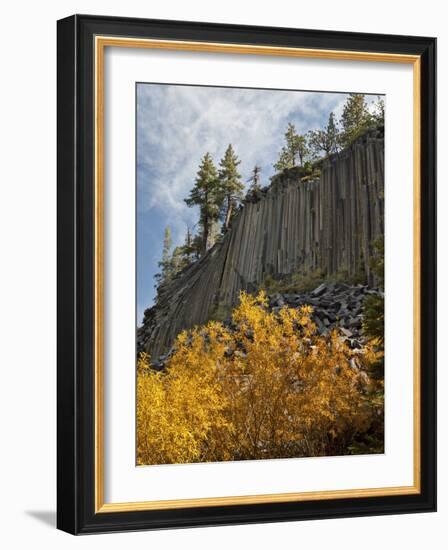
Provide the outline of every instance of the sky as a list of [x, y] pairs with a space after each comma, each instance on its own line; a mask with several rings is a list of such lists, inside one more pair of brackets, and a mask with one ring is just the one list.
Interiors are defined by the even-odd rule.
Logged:
[[[138, 83], [136, 96], [137, 166], [137, 323], [141, 324], [144, 309], [153, 305], [155, 295], [154, 276], [159, 270], [157, 264], [161, 257], [165, 226], [170, 225], [174, 247], [183, 243], [187, 228], [196, 229], [198, 214], [197, 208], [189, 208], [184, 201], [194, 183], [200, 160], [207, 151], [211, 154], [217, 166], [230, 142], [240, 160], [239, 171], [245, 186], [256, 163], [261, 167], [261, 185], [267, 185], [274, 172], [273, 168], [284, 141], [284, 134], [289, 122], [294, 124], [299, 134], [326, 126], [330, 112], [334, 112], [338, 119], [348, 94], [338, 93], [313, 92]], [[369, 103], [376, 100], [376, 96], [365, 97]]]

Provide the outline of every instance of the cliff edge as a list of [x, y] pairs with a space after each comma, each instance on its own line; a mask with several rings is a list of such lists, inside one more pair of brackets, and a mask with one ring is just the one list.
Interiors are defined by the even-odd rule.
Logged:
[[236, 304], [241, 290], [253, 291], [260, 287], [268, 277], [279, 278], [298, 273], [305, 275], [318, 272], [329, 278], [343, 276], [350, 280], [361, 276], [366, 284], [374, 286], [375, 282], [370, 266], [374, 248], [373, 243], [384, 234], [384, 131], [380, 128], [367, 132], [345, 150], [321, 161], [319, 178], [301, 178], [295, 168], [273, 177], [269, 188], [245, 201], [233, 220], [231, 226], [217, 243], [199, 260], [186, 268], [167, 284], [159, 289], [157, 304], [145, 311], [143, 325], [137, 329], [137, 352], [147, 352], [155, 360], [169, 348], [180, 331], [205, 322], [220, 308], [227, 310]]

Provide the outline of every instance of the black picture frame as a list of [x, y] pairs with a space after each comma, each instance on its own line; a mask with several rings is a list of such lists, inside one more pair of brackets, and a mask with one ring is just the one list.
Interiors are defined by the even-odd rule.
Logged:
[[[58, 289], [57, 294], [58, 336], [57, 411], [58, 423], [57, 492], [57, 528], [75, 534], [135, 530], [348, 517], [436, 511], [436, 98], [436, 38], [263, 27], [78, 15], [57, 21], [57, 81], [58, 103], [57, 109], [58, 247]], [[303, 501], [95, 513], [95, 460], [94, 321], [95, 303], [94, 288], [95, 266], [94, 228], [95, 220], [94, 195], [95, 134], [94, 121], [94, 38], [98, 35], [238, 44], [415, 55], [421, 58], [421, 290], [421, 380], [421, 489], [419, 494], [379, 496]]]

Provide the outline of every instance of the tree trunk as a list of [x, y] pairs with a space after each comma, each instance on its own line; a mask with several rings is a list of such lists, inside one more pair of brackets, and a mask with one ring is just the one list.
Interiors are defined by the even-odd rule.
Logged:
[[227, 206], [226, 215], [225, 217], [224, 228], [227, 229], [229, 228], [232, 211], [232, 203], [230, 199], [228, 199]]
[[204, 220], [203, 232], [202, 249], [202, 256], [206, 253], [207, 249], [207, 244], [209, 233], [209, 221], [207, 215]]

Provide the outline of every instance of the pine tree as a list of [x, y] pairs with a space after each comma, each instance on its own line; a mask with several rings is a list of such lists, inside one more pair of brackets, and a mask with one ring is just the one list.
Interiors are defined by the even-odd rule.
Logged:
[[[193, 236], [189, 227], [187, 225], [187, 231], [185, 237], [184, 244], [177, 249], [179, 249], [177, 253], [178, 258], [177, 262], [180, 270], [192, 263], [197, 259], [198, 259], [200, 250], [197, 247], [197, 242]], [[173, 256], [174, 258], [174, 251]]]
[[174, 248], [171, 258], [171, 263], [173, 272], [173, 276], [175, 275], [188, 266], [190, 262], [189, 262], [183, 246], [178, 246]]
[[261, 187], [261, 168], [259, 165], [255, 165], [253, 169], [250, 178], [248, 179], [249, 185], [250, 183], [249, 190], [251, 192], [256, 192], [260, 191]]
[[310, 152], [306, 136], [304, 135], [298, 135], [296, 139], [297, 147], [297, 152], [299, 159], [299, 165], [303, 167], [308, 157]]
[[339, 151], [340, 136], [336, 120], [333, 113], [331, 111], [326, 128], [322, 130], [310, 131], [309, 134], [309, 143], [314, 157], [320, 156], [320, 152], [323, 151], [327, 157], [328, 156]]
[[196, 259], [194, 253], [192, 242], [192, 236], [189, 228], [187, 225], [187, 230], [184, 242], [184, 244], [180, 246], [176, 246], [173, 251], [171, 258], [171, 263], [173, 272], [173, 276], [175, 275], [187, 267]]
[[237, 170], [238, 166], [241, 162], [236, 155], [231, 144], [229, 144], [224, 156], [220, 162], [219, 176], [220, 184], [220, 189], [222, 200], [222, 214], [224, 221], [224, 230], [228, 229], [232, 215], [238, 203], [242, 198], [242, 194], [244, 187], [243, 183], [241, 181], [241, 177]]
[[174, 278], [177, 274], [199, 258], [202, 241], [199, 237], [193, 237], [188, 226], [183, 246], [176, 246], [171, 253], [172, 244], [171, 231], [168, 225], [165, 230], [165, 235], [163, 245], [162, 259], [158, 264], [162, 271], [154, 276], [158, 287]]
[[190, 196], [185, 201], [187, 205], [191, 207], [197, 205], [200, 211], [200, 220], [199, 218], [201, 241], [201, 255], [203, 255], [212, 244], [210, 237], [211, 230], [213, 223], [219, 219], [222, 201], [218, 176], [217, 171], [210, 153], [207, 152], [202, 159], [197, 174], [194, 187], [190, 190]]
[[295, 127], [292, 123], [288, 123], [288, 127], [285, 133], [285, 144], [282, 149], [279, 156], [279, 160], [274, 164], [274, 168], [279, 172], [288, 169], [293, 168], [298, 165], [302, 167], [309, 153], [309, 148], [307, 142], [306, 136], [297, 134]]
[[384, 99], [380, 96], [378, 96], [377, 100], [374, 106], [373, 118], [375, 123], [380, 126], [384, 126], [385, 118], [385, 104]]
[[191, 241], [192, 257], [194, 261], [199, 259], [201, 255], [202, 247], [202, 238], [200, 234], [197, 234], [192, 236]]
[[154, 276], [158, 286], [168, 281], [172, 278], [173, 274], [173, 268], [171, 260], [171, 255], [172, 239], [170, 225], [165, 227], [164, 235], [162, 255], [162, 259], [158, 263], [158, 267], [162, 270]]
[[193, 236], [192, 234], [189, 226], [187, 226], [187, 230], [183, 247], [184, 249], [184, 254], [187, 259], [189, 263], [193, 262], [195, 258], [195, 254], [193, 242]]
[[372, 116], [367, 107], [364, 94], [358, 94], [354, 93], [350, 94], [344, 106], [340, 123], [342, 127], [341, 140], [343, 146], [347, 147], [369, 127], [372, 125]]

